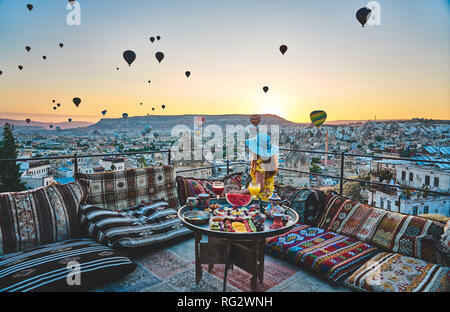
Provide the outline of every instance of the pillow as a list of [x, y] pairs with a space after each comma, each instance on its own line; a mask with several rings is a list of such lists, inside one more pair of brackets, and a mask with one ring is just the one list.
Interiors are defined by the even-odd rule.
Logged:
[[289, 186], [275, 184], [275, 188], [274, 190], [277, 195], [282, 199], [280, 200], [287, 200], [290, 202], [292, 198], [301, 188], [300, 188]]
[[289, 201], [289, 206], [297, 212], [299, 216], [299, 220], [298, 223], [303, 224], [307, 224], [312, 226], [316, 226], [319, 218], [322, 212], [325, 205], [326, 196], [323, 191], [309, 188], [275, 185], [275, 191], [278, 196], [283, 200]]
[[[136, 266], [132, 261], [120, 252], [98, 243], [90, 239], [74, 239], [42, 246], [22, 252], [15, 253], [0, 257], [0, 292], [56, 291], [78, 291], [93, 288], [119, 279], [132, 272]], [[69, 285], [68, 280], [79, 281], [79, 285]], [[79, 267], [79, 276], [69, 276], [70, 272], [74, 274]]]
[[78, 217], [78, 212], [80, 204], [86, 200], [88, 186], [89, 182], [85, 180], [78, 181], [62, 185], [58, 184], [27, 191], [12, 193], [4, 193], [0, 194], [0, 255], [28, 249], [42, 245], [74, 238], [79, 237], [80, 231]]
[[189, 178], [181, 176], [177, 176], [176, 178], [178, 193], [178, 197], [180, 205], [185, 205], [187, 197], [195, 196], [201, 193], [205, 193], [210, 194], [211, 197], [217, 197], [212, 191], [212, 185], [214, 181], [219, 181], [224, 182], [225, 187], [224, 194], [228, 192], [239, 190], [241, 189], [242, 173], [243, 172], [231, 174], [221, 179], [216, 180]]
[[90, 174], [76, 174], [77, 179], [81, 178], [93, 181], [90, 186], [87, 200], [87, 204], [93, 205], [114, 211], [131, 207], [157, 199], [163, 199], [167, 201], [171, 207], [177, 208], [178, 202], [176, 188], [175, 175], [173, 166], [164, 165], [155, 167], [127, 169], [127, 170]]
[[291, 202], [291, 206], [299, 215], [299, 223], [307, 224], [312, 226], [316, 226], [319, 218], [324, 208], [325, 204], [326, 196], [324, 192], [319, 190], [309, 189], [303, 189], [298, 192], [292, 197]]
[[164, 242], [168, 242], [173, 239], [191, 233], [191, 231], [183, 226], [177, 215], [177, 211], [169, 207], [168, 203], [160, 200], [143, 204], [121, 211], [114, 211], [91, 205], [87, 205], [80, 208], [80, 223], [88, 236], [102, 243], [114, 248], [132, 248], [152, 245]]
[[450, 219], [446, 224], [444, 228], [444, 232], [441, 237], [439, 242], [440, 246], [440, 250], [443, 256], [443, 261], [446, 266], [450, 266]]

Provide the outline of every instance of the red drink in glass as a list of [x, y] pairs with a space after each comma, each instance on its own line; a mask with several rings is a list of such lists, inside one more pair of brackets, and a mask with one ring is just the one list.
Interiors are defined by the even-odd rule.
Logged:
[[212, 191], [218, 196], [222, 195], [224, 191], [224, 187], [214, 187], [213, 186]]
[[224, 192], [224, 183], [222, 182], [213, 182], [212, 189], [213, 192], [217, 195], [217, 199], [219, 199], [220, 195]]

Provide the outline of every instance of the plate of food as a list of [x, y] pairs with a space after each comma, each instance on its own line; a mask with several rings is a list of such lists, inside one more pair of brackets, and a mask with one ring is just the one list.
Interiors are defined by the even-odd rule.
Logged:
[[225, 207], [221, 207], [219, 208], [214, 210], [214, 215], [217, 216], [225, 217], [229, 219], [239, 219], [252, 218], [260, 214], [259, 210], [255, 208], [248, 208], [244, 207], [238, 208]]
[[214, 231], [232, 232], [241, 233], [249, 233], [258, 231], [255, 225], [251, 219], [247, 219], [238, 221], [232, 221], [228, 218], [217, 216], [213, 216], [210, 220], [210, 229]]
[[203, 211], [188, 211], [183, 214], [184, 219], [188, 222], [195, 225], [207, 224], [209, 221], [211, 215], [207, 212]]

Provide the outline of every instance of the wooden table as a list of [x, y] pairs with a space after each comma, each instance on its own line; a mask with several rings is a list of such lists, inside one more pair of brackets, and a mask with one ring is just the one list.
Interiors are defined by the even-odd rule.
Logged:
[[[247, 233], [242, 233], [215, 231], [209, 230], [209, 224], [201, 225], [194, 225], [184, 220], [183, 214], [190, 210], [185, 205], [178, 210], [178, 216], [185, 226], [194, 231], [195, 237], [195, 267], [196, 283], [198, 284], [202, 277], [202, 264], [208, 264], [208, 272], [212, 271], [214, 264], [225, 264], [223, 283], [223, 291], [226, 291], [226, 287], [228, 270], [235, 265], [252, 275], [250, 280], [251, 290], [256, 292], [258, 279], [263, 284], [264, 272], [265, 242], [266, 238], [283, 234], [291, 230], [298, 221], [298, 214], [292, 209], [285, 207], [287, 213], [291, 218], [284, 227], [277, 229], [270, 229], [270, 226], [273, 222], [268, 217], [264, 224], [264, 230], [259, 232]], [[208, 241], [202, 241], [202, 236], [206, 236]], [[267, 205], [267, 202], [263, 202], [263, 207]], [[221, 203], [225, 201], [221, 198]]]

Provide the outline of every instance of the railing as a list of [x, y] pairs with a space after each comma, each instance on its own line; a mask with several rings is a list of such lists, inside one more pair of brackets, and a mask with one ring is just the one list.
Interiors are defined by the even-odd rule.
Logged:
[[[309, 150], [280, 148], [280, 151], [289, 152], [295, 152], [317, 154], [340, 156], [340, 175], [338, 176], [330, 175], [322, 173], [314, 173], [288, 168], [279, 168], [279, 171], [293, 172], [303, 174], [326, 177], [340, 180], [339, 194], [343, 194], [343, 186], [346, 181], [353, 182], [357, 182], [371, 185], [375, 185], [390, 188], [395, 188], [409, 190], [413, 190], [437, 195], [450, 196], [450, 193], [400, 185], [393, 185], [384, 183], [344, 177], [344, 173], [345, 157], [361, 157], [370, 158], [378, 160], [380, 159], [401, 160], [413, 162], [419, 161], [422, 163], [436, 164], [437, 163], [450, 165], [450, 161], [426, 160], [419, 160], [408, 158], [398, 157], [363, 155], [353, 154], [342, 152], [341, 153]], [[171, 149], [167, 150], [130, 152], [126, 152], [105, 154], [92, 154], [78, 155], [76, 152], [74, 155], [41, 157], [14, 159], [0, 159], [0, 162], [17, 162], [43, 160], [72, 159], [74, 160], [74, 172], [78, 174], [78, 159], [83, 158], [110, 157], [152, 154], [163, 153], [167, 153], [167, 163], [171, 165]], [[220, 164], [210, 166], [187, 169], [176, 171], [179, 173], [210, 169], [222, 167], [226, 165], [227, 171], [226, 169], [227, 175], [231, 173], [231, 166], [246, 164], [249, 162], [241, 161], [232, 162], [227, 159], [225, 164]]]
[[361, 155], [342, 152], [341, 153], [335, 152], [316, 151], [312, 150], [290, 149], [280, 148], [280, 151], [297, 152], [309, 153], [314, 154], [320, 154], [329, 155], [340, 156], [340, 175], [336, 176], [319, 173], [315, 173], [307, 172], [295, 169], [283, 168], [279, 168], [280, 171], [297, 172], [297, 173], [320, 176], [331, 178], [339, 179], [340, 183], [339, 194], [342, 195], [343, 191], [343, 185], [345, 181], [356, 182], [363, 183], [371, 185], [376, 185], [391, 188], [395, 188], [425, 192], [429, 194], [433, 194], [446, 196], [450, 196], [450, 193], [406, 186], [394, 184], [396, 185], [393, 185], [379, 182], [369, 181], [358, 179], [348, 178], [344, 177], [344, 173], [345, 157], [361, 157], [370, 158], [378, 160], [378, 159], [401, 160], [413, 162], [419, 161], [425, 163], [435, 164], [437, 163], [450, 165], [450, 161], [424, 160], [420, 159], [420, 160], [402, 157], [394, 157], [374, 155]]

